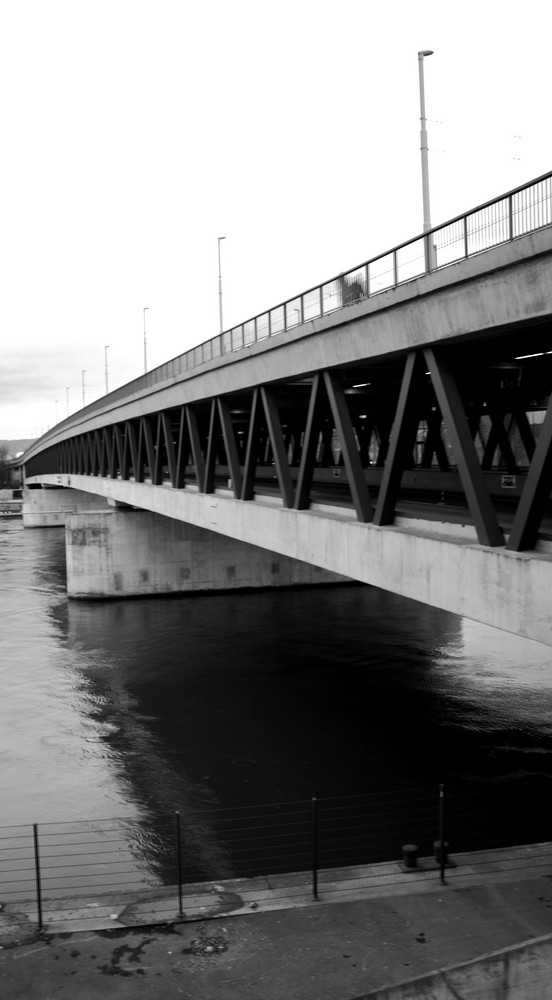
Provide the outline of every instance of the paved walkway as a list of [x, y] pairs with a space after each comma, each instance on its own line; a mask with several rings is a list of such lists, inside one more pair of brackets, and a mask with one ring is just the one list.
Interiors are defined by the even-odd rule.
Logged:
[[[508, 852], [497, 852], [484, 872], [471, 855], [456, 859], [458, 865], [449, 871], [445, 887], [426, 869], [407, 876], [397, 867], [374, 866], [371, 884], [341, 890], [342, 883], [329, 877], [320, 884], [320, 901], [314, 903], [308, 886], [291, 896], [289, 884], [274, 889], [264, 878], [246, 883], [204, 884], [183, 897], [184, 918], [173, 924], [179, 904], [163, 890], [137, 897], [93, 897], [76, 905], [61, 900], [45, 912], [47, 930], [42, 934], [33, 931], [22, 906], [5, 905], [0, 913], [0, 996], [6, 1000], [92, 1000], [102, 998], [162, 1000], [185, 997], [202, 1000], [350, 1000], [387, 985], [422, 975], [441, 967], [454, 965], [552, 932], [552, 863], [544, 864], [547, 855], [525, 848], [525, 866], [514, 870]], [[167, 918], [166, 925], [136, 927], [136, 922]]]

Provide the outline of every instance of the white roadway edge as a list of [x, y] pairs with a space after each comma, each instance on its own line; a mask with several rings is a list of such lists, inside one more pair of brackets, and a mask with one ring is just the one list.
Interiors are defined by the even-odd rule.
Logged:
[[399, 519], [395, 525], [383, 527], [358, 522], [353, 511], [321, 508], [297, 511], [265, 497], [247, 502], [234, 499], [227, 491], [201, 495], [196, 489], [175, 490], [171, 487], [71, 474], [45, 475], [28, 478], [25, 484], [40, 483], [77, 489], [207, 529], [278, 553], [512, 633], [552, 645], [552, 555], [548, 552], [510, 552], [503, 547], [489, 548], [478, 544], [469, 526]]

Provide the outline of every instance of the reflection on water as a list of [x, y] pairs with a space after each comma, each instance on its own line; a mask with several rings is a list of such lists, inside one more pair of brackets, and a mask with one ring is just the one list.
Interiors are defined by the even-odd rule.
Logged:
[[186, 843], [203, 866], [225, 867], [224, 851], [209, 825], [207, 808], [411, 788], [461, 778], [495, 782], [532, 777], [548, 780], [552, 771], [552, 649], [367, 587], [354, 587], [109, 602], [67, 602], [64, 584], [64, 535], [59, 529], [25, 531], [12, 521], [0, 523], [0, 586], [2, 602], [0, 736], [1, 825], [121, 816], [143, 818], [148, 829], [180, 810]]

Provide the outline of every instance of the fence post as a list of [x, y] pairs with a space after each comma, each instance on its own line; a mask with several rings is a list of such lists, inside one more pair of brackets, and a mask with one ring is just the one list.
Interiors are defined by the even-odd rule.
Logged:
[[312, 841], [312, 891], [314, 900], [318, 900], [318, 819], [317, 800], [314, 796], [311, 801], [311, 819]]
[[180, 815], [179, 811], [175, 811], [175, 839], [176, 847], [177, 869], [178, 895], [178, 910], [179, 916], [183, 916], [182, 897], [182, 868], [181, 847], [180, 824]]
[[446, 850], [444, 824], [444, 784], [440, 782], [439, 789], [439, 828], [440, 850], [440, 880], [441, 884], [445, 885], [445, 874]]
[[41, 884], [40, 861], [38, 835], [38, 825], [35, 823], [33, 827], [34, 853], [36, 889], [37, 899], [38, 924], [39, 930], [43, 929], [42, 899], [41, 892]]

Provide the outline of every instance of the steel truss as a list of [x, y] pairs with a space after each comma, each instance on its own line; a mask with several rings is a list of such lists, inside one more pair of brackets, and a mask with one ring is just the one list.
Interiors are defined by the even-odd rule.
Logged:
[[[353, 507], [359, 521], [390, 526], [404, 497], [420, 489], [430, 504], [451, 496], [465, 511], [465, 521], [474, 525], [480, 545], [506, 547], [514, 551], [534, 549], [547, 512], [552, 486], [552, 364], [544, 351], [539, 365], [511, 361], [516, 349], [501, 351], [456, 345], [412, 351], [405, 356], [365, 362], [353, 368], [315, 372], [309, 379], [256, 386], [248, 390], [183, 404], [75, 435], [46, 449], [26, 463], [25, 476], [66, 473], [163, 485], [179, 490], [190, 486], [207, 495], [224, 486], [237, 499], [246, 503], [262, 492], [276, 492], [285, 507], [306, 510], [324, 492], [323, 501]], [[446, 520], [451, 508], [443, 507], [441, 519]]]

